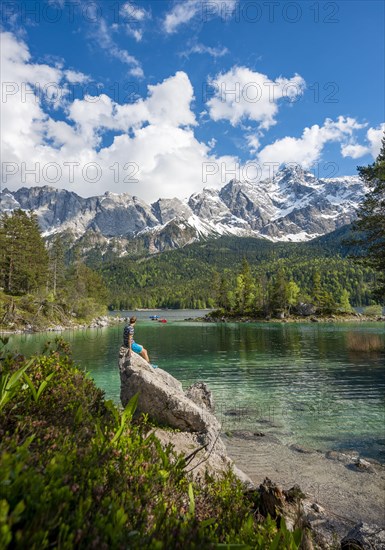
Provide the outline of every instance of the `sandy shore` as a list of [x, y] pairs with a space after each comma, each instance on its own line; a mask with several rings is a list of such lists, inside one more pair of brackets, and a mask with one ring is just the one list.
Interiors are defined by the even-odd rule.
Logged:
[[385, 527], [385, 466], [373, 461], [368, 462], [364, 461], [361, 466], [357, 466], [358, 455], [333, 452], [324, 453], [316, 451], [309, 451], [300, 447], [284, 445], [273, 436], [257, 437], [251, 432], [234, 432], [233, 436], [223, 435], [222, 437], [229, 455], [242, 470], [258, 485], [267, 477], [283, 488], [288, 489], [297, 483], [310, 501], [317, 503], [325, 509], [325, 515], [318, 518], [318, 524], [324, 523], [327, 530], [337, 532], [340, 537], [345, 535], [353, 525], [362, 521]]

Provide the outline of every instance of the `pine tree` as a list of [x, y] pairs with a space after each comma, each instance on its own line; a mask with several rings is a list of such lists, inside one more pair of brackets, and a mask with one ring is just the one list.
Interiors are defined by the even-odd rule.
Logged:
[[287, 292], [288, 288], [288, 284], [286, 278], [285, 273], [282, 267], [280, 267], [277, 272], [274, 280], [270, 287], [269, 298], [270, 312], [277, 312], [284, 313], [288, 306], [287, 302], [288, 294]]
[[300, 287], [293, 281], [292, 280], [288, 283], [287, 288], [287, 296], [288, 312], [290, 315], [291, 308], [297, 305], [298, 303], [298, 299], [300, 295], [301, 291]]
[[51, 246], [49, 250], [49, 259], [50, 281], [50, 287], [52, 290], [53, 296], [57, 296], [57, 291], [64, 286], [65, 278], [65, 272], [64, 249], [61, 237], [57, 235], [52, 242]]
[[345, 289], [343, 289], [340, 297], [339, 308], [340, 308], [342, 312], [348, 313], [352, 311], [352, 308], [349, 300], [350, 296], [349, 292]]
[[360, 178], [368, 185], [369, 190], [365, 198], [358, 211], [358, 219], [353, 226], [355, 231], [363, 232], [363, 236], [358, 237], [355, 242], [361, 245], [365, 249], [364, 260], [366, 264], [374, 268], [379, 274], [375, 293], [378, 299], [383, 303], [385, 302], [385, 133], [383, 134], [381, 150], [376, 160], [373, 164], [366, 166], [361, 166], [357, 168]]
[[250, 313], [254, 301], [254, 297], [255, 288], [254, 281], [251, 272], [250, 266], [246, 259], [243, 259], [242, 264], [242, 268], [241, 272], [237, 277], [236, 282], [235, 295], [236, 303], [236, 307], [239, 313]]
[[36, 215], [31, 212], [28, 214], [22, 210], [18, 209], [9, 214], [4, 214], [0, 221], [0, 240], [1, 244], [0, 267], [1, 285], [6, 292], [14, 294], [28, 293], [44, 287], [47, 282], [48, 256], [39, 228]]

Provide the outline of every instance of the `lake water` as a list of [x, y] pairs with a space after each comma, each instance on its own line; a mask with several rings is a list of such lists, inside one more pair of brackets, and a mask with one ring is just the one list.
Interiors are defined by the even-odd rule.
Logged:
[[[294, 443], [314, 449], [357, 450], [363, 455], [385, 461], [385, 328], [383, 323], [300, 324], [264, 323], [226, 323], [210, 324], [194, 321], [187, 322], [182, 319], [198, 316], [196, 311], [156, 311], [168, 319], [167, 325], [148, 320], [151, 312], [137, 312], [136, 342], [144, 344], [149, 351], [151, 360], [180, 380], [185, 387], [198, 380], [205, 381], [213, 392], [216, 404], [216, 413], [222, 424], [223, 430], [250, 430], [273, 434], [286, 444]], [[117, 354], [122, 338], [122, 325], [109, 328], [61, 333], [71, 343], [75, 360], [91, 373], [97, 385], [104, 389], [107, 397], [119, 402], [120, 381], [117, 366]], [[54, 333], [12, 336], [8, 346], [25, 354], [40, 351], [46, 340], [53, 339]]]

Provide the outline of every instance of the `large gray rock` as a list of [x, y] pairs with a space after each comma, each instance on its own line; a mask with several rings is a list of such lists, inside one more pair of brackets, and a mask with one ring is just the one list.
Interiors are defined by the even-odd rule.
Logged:
[[185, 394], [180, 382], [164, 370], [158, 368], [154, 369], [143, 359], [133, 352], [129, 353], [127, 348], [121, 346], [119, 356], [119, 366], [121, 382], [121, 401], [124, 407], [135, 394], [139, 392], [138, 413], [146, 413], [154, 420], [168, 428], [176, 428], [181, 431], [173, 431], [160, 427], [153, 431], [164, 446], [171, 444], [176, 452], [185, 456], [186, 462], [186, 472], [197, 480], [202, 479], [206, 469], [213, 475], [219, 475], [230, 468], [242, 483], [250, 487], [254, 485], [249, 477], [236, 467], [227, 454], [226, 448], [220, 437], [220, 424], [211, 412], [214, 407], [212, 395], [207, 385], [201, 382], [196, 383], [189, 387]]
[[211, 433], [214, 438], [219, 434], [220, 426], [218, 421], [203, 403], [199, 405], [186, 396], [179, 381], [162, 369], [154, 369], [143, 359], [135, 353], [127, 354], [127, 349], [123, 347], [120, 349], [119, 366], [121, 381], [121, 401], [124, 407], [135, 394], [139, 392], [139, 398], [137, 410], [140, 413], [146, 413], [159, 424], [189, 432], [198, 432]]
[[359, 550], [363, 549], [378, 550], [385, 550], [385, 529], [373, 524], [360, 523], [355, 526], [341, 542], [341, 550]]
[[189, 387], [185, 392], [186, 397], [190, 399], [196, 404], [201, 407], [205, 407], [210, 411], [214, 412], [214, 403], [212, 393], [206, 384], [202, 382], [196, 382]]

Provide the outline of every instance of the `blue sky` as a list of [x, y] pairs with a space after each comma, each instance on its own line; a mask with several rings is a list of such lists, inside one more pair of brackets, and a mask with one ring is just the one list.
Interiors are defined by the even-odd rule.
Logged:
[[2, 2], [2, 185], [11, 188], [46, 184], [71, 189], [84, 196], [107, 192], [128, 192], [149, 201], [168, 196], [184, 197], [207, 186], [219, 187], [234, 176], [260, 182], [282, 163], [294, 162], [322, 177], [356, 174], [356, 166], [371, 162], [378, 153], [384, 122], [384, 3], [380, 1], [296, 2], [240, 0], [155, 0], [130, 2], [110, 0], [99, 1], [45, 0]]

